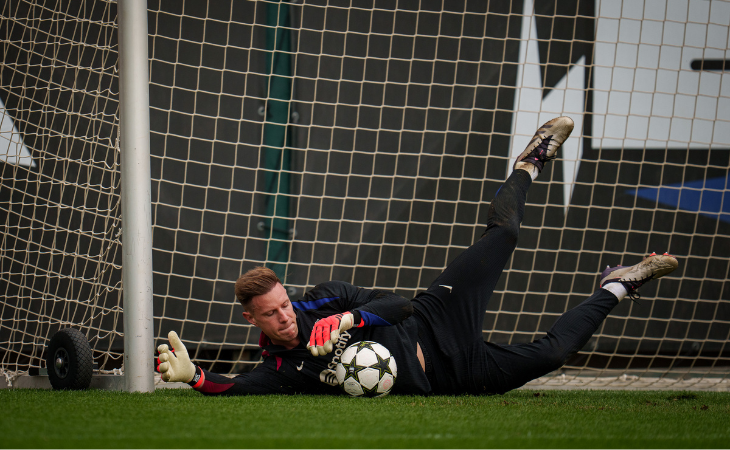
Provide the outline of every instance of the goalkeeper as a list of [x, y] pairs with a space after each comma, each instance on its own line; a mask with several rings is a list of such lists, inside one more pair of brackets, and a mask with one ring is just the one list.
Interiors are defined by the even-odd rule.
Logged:
[[560, 116], [542, 125], [514, 165], [514, 170], [491, 202], [486, 230], [480, 239], [456, 258], [426, 290], [409, 300], [387, 291], [364, 289], [337, 280], [318, 284], [298, 301], [292, 303], [273, 271], [260, 267], [245, 273], [236, 283], [236, 296], [243, 306], [245, 319], [262, 330], [259, 344], [263, 349], [263, 362], [250, 372], [231, 378], [209, 372], [191, 362], [182, 343], [174, 331], [170, 332], [169, 339], [174, 352], [165, 344], [159, 347], [159, 370], [164, 381], [185, 382], [204, 394], [240, 395], [249, 394], [340, 394], [334, 371], [343, 349], [353, 343], [367, 339], [382, 344], [393, 354], [399, 368], [392, 394], [494, 394], [506, 392], [557, 369], [584, 346], [609, 313], [626, 295], [633, 296], [643, 283], [667, 274], [677, 267], [677, 259], [667, 254], [653, 254], [634, 266], [608, 268], [602, 273], [599, 290], [579, 305], [563, 314], [544, 337], [529, 343], [506, 345], [484, 342], [482, 335], [483, 316], [494, 288], [516, 245], [528, 190], [532, 182], [573, 130], [573, 120]]

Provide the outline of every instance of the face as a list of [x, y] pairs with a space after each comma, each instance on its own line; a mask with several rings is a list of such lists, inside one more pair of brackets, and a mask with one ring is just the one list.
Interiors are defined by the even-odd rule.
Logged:
[[266, 294], [253, 297], [251, 303], [251, 312], [243, 312], [243, 317], [252, 324], [260, 328], [271, 340], [273, 344], [284, 346], [288, 348], [292, 348], [299, 344], [298, 333], [298, 327], [296, 321], [296, 314], [284, 288], [280, 283], [277, 283], [274, 288]]

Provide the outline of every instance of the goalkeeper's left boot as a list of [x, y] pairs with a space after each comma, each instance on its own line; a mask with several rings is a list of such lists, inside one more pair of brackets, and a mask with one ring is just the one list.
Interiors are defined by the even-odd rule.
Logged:
[[608, 290], [612, 292], [621, 300], [624, 296], [628, 294], [630, 298], [635, 299], [641, 298], [637, 289], [645, 283], [653, 279], [657, 279], [674, 271], [678, 266], [678, 262], [675, 257], [666, 253], [659, 255], [653, 253], [634, 266], [628, 266], [607, 267], [601, 275], [600, 287]]
[[535, 133], [532, 139], [523, 152], [517, 158], [512, 169], [522, 169], [528, 171], [534, 180], [543, 169], [546, 162], [552, 159], [555, 159], [557, 151], [564, 142], [570, 135], [574, 127], [574, 121], [569, 117], [563, 116], [552, 119], [541, 126]]

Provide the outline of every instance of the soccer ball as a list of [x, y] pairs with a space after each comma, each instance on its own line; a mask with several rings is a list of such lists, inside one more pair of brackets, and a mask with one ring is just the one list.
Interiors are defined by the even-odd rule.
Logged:
[[397, 374], [397, 368], [395, 360], [387, 348], [378, 343], [371, 341], [362, 341], [353, 344], [344, 351], [336, 367], [336, 378], [341, 388], [348, 394], [354, 397], [379, 397], [387, 395], [391, 390], [395, 382]]

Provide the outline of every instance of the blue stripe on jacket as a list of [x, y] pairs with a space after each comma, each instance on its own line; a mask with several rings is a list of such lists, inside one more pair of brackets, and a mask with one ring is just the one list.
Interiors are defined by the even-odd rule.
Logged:
[[377, 315], [364, 311], [360, 311], [361, 316], [365, 323], [365, 325], [372, 326], [391, 326], [391, 324]]
[[305, 311], [308, 310], [317, 309], [321, 306], [331, 301], [339, 299], [339, 297], [334, 297], [330, 298], [325, 298], [309, 301], [304, 301], [292, 302], [292, 306], [297, 309]]

